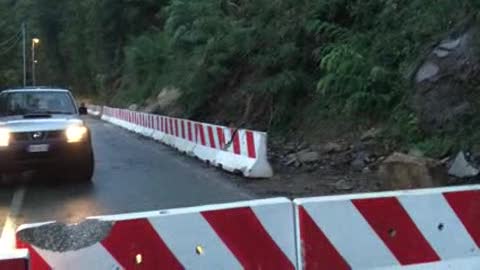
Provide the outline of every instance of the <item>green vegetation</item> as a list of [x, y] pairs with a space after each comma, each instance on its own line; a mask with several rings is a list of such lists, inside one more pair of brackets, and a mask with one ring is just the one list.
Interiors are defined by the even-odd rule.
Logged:
[[[0, 21], [0, 41], [14, 33], [24, 18], [27, 22], [31, 33], [41, 38], [39, 77], [42, 83], [66, 85], [83, 95], [96, 96], [117, 105], [139, 103], [157, 94], [165, 87], [176, 87], [182, 91], [181, 103], [187, 116], [199, 118], [206, 117], [213, 108], [230, 96], [242, 104], [224, 110], [238, 112], [237, 119], [227, 119], [239, 122], [252, 103], [260, 113], [254, 127], [265, 128], [295, 127], [300, 124], [297, 116], [309, 111], [307, 122], [325, 117], [338, 117], [386, 123], [389, 127], [389, 136], [404, 144], [419, 144], [431, 153], [432, 139], [425, 137], [417, 128], [415, 116], [406, 105], [411, 93], [410, 77], [423, 53], [429, 46], [468, 18], [474, 17], [480, 8], [478, 0], [249, 0], [83, 0], [22, 0], [16, 1], [0, 0], [0, 16], [11, 19]], [[20, 73], [18, 53], [10, 55], [0, 66], [0, 85], [12, 84]], [[450, 145], [437, 135], [433, 140], [444, 145]]]

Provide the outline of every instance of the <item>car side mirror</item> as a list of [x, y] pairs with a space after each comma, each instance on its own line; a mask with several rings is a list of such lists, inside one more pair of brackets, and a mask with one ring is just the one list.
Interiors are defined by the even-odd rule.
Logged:
[[86, 107], [79, 107], [79, 114], [82, 115], [87, 115], [88, 113], [88, 111]]

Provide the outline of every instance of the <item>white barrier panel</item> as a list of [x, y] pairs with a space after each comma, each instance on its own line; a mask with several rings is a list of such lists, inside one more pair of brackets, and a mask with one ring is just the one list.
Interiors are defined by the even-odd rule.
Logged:
[[273, 176], [273, 172], [267, 158], [267, 133], [241, 129], [238, 130], [216, 125], [208, 124], [182, 119], [149, 114], [114, 108], [104, 107], [102, 117], [102, 119], [148, 137], [150, 137], [162, 142], [190, 155], [197, 157], [202, 160], [231, 172], [241, 172], [245, 177], [260, 178], [265, 178]]
[[[234, 203], [131, 214], [96, 217], [90, 218], [101, 221], [113, 222], [112, 227], [104, 239], [87, 247], [66, 252], [53, 252], [19, 241], [18, 245], [29, 249], [32, 255], [31, 263], [32, 270], [41, 269], [153, 269], [274, 269], [278, 270], [289, 269], [296, 269], [296, 261], [293, 208], [291, 201], [285, 198], [276, 198]], [[20, 227], [17, 235], [40, 226], [32, 225], [25, 225]]]
[[460, 187], [406, 191], [323, 197], [294, 200], [296, 210], [297, 246], [300, 269], [446, 269], [480, 269], [480, 186], [466, 186]]

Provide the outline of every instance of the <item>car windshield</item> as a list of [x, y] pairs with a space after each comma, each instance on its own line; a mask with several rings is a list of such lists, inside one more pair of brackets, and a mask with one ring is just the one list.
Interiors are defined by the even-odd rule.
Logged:
[[50, 91], [40, 92], [26, 91], [24, 92], [11, 92], [0, 94], [0, 115], [3, 116], [19, 115], [38, 114], [75, 114], [75, 107], [71, 98], [67, 92], [56, 92]]

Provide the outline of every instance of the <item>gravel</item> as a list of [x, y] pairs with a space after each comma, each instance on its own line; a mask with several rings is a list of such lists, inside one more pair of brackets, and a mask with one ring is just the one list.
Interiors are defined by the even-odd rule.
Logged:
[[18, 235], [19, 240], [30, 244], [42, 249], [57, 252], [64, 252], [77, 250], [91, 246], [101, 241], [108, 236], [111, 229], [114, 223], [113, 222], [93, 220], [87, 220], [80, 223], [72, 225], [57, 223], [48, 224], [33, 228], [25, 229], [19, 232]]

